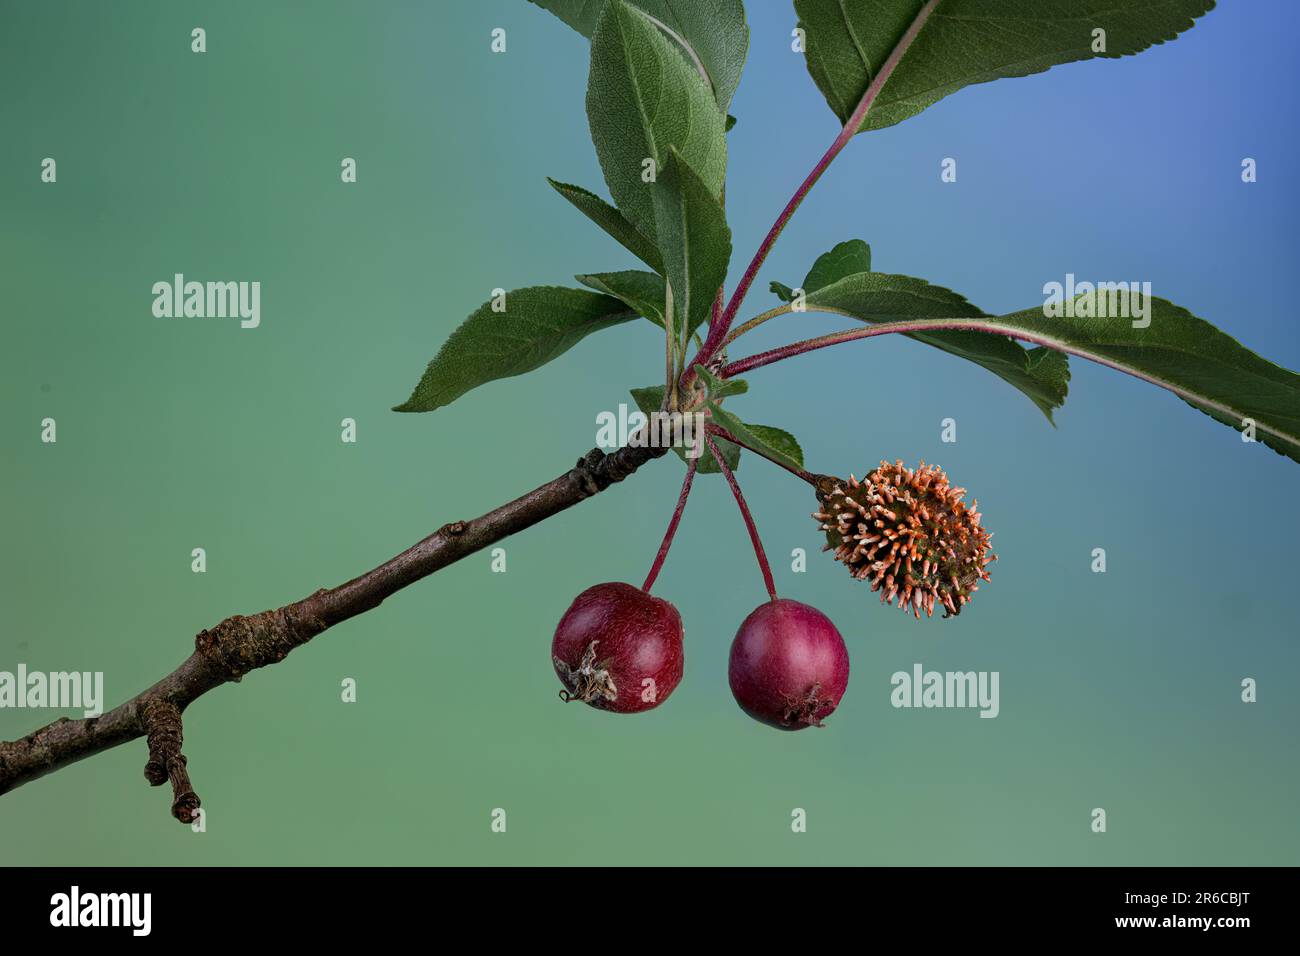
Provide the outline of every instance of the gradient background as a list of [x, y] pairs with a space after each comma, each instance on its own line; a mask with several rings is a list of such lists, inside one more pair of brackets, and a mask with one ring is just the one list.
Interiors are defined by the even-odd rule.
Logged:
[[[688, 675], [667, 706], [635, 720], [560, 705], [548, 653], [552, 627], [576, 592], [600, 580], [642, 581], [682, 478], [676, 458], [506, 543], [509, 572], [494, 575], [486, 552], [448, 569], [188, 710], [185, 749], [209, 822], [201, 836], [169, 819], [169, 795], [144, 785], [142, 741], [93, 758], [0, 798], [0, 861], [18, 864], [463, 863], [1298, 864], [1300, 857], [1296, 622], [1297, 466], [1138, 381], [1079, 362], [1056, 430], [1018, 393], [985, 371], [913, 342], [876, 339], [755, 372], [738, 413], [797, 433], [813, 470], [860, 473], [884, 456], [938, 461], [979, 499], [1001, 558], [970, 612], [953, 621], [904, 619], [819, 553], [807, 489], [751, 456], [739, 470], [786, 596], [816, 604], [839, 624], [853, 655], [849, 694], [825, 731], [780, 735], [743, 717], [726, 689], [726, 648], [740, 620], [765, 597], [743, 529], [722, 482], [701, 480], [659, 586], [686, 619]], [[5, 3], [0, 14], [0, 270], [4, 328], [0, 356], [0, 669], [104, 670], [108, 707], [146, 686], [189, 654], [194, 633], [230, 614], [277, 606], [371, 567], [448, 520], [476, 515], [558, 474], [593, 443], [595, 415], [660, 375], [663, 346], [647, 322], [603, 332], [532, 376], [491, 384], [433, 415], [394, 415], [442, 339], [495, 288], [554, 282], [635, 262], [545, 186], [546, 174], [604, 191], [583, 115], [587, 42], [524, 0], [444, 3]], [[1300, 368], [1291, 279], [1297, 257], [1296, 4], [1225, 2], [1179, 40], [1131, 59], [1060, 66], [1045, 75], [965, 89], [898, 127], [856, 138], [781, 239], [743, 314], [769, 307], [768, 279], [797, 284], [816, 255], [848, 237], [871, 242], [877, 269], [927, 277], [996, 312], [1035, 305], [1049, 279], [1143, 280], [1278, 363]], [[790, 192], [835, 135], [836, 123], [788, 43], [795, 16], [785, 0], [752, 0], [749, 66], [736, 101], [728, 193], [739, 271]], [[920, 661], [928, 668], [1001, 671], [1001, 716], [891, 708], [889, 675]], [[261, 280], [263, 325], [151, 317], [151, 284], [180, 271], [195, 279]], [[755, 351], [844, 323], [811, 314], [773, 322], [747, 340]], [[4, 710], [0, 738], [22, 736], [59, 712]], [[339, 183], [341, 157], [358, 159], [359, 183]], [[1259, 183], [1240, 182], [1241, 157], [1258, 159]], [[43, 417], [58, 419], [58, 444], [39, 443]], [[1110, 832], [1090, 833], [1090, 810], [1106, 807]], [[959, 182], [940, 183], [940, 160], [958, 158]], [[341, 418], [358, 420], [358, 444], [339, 442]], [[488, 52], [495, 26], [508, 29], [508, 54]], [[1244, 676], [1259, 680], [1259, 703], [1239, 701]], [[57, 158], [58, 184], [38, 181], [44, 156]], [[940, 443], [940, 421], [957, 418], [959, 443]], [[190, 573], [190, 550], [207, 548], [209, 572]], [[189, 52], [193, 26], [207, 28], [208, 53]], [[794, 547], [810, 549], [807, 574], [789, 570]], [[1109, 573], [1090, 573], [1092, 548], [1107, 549]], [[342, 678], [358, 680], [359, 702], [340, 703]], [[791, 808], [808, 810], [808, 833], [791, 833]], [[488, 828], [494, 806], [508, 810], [507, 834]]]

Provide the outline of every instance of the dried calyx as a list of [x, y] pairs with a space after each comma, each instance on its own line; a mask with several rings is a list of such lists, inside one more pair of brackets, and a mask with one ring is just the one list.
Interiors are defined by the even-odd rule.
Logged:
[[823, 475], [815, 483], [820, 509], [813, 515], [827, 535], [828, 547], [857, 580], [869, 580], [873, 591], [880, 591], [882, 602], [895, 601], [904, 611], [911, 610], [919, 620], [921, 609], [931, 616], [937, 604], [947, 617], [959, 613], [977, 589], [979, 580], [990, 580], [986, 566], [997, 558], [989, 549], [990, 533], [981, 527], [975, 501], [968, 507], [962, 500], [966, 489], [952, 487], [941, 467], [922, 463], [914, 470], [884, 461], [860, 481], [851, 476], [847, 481]]

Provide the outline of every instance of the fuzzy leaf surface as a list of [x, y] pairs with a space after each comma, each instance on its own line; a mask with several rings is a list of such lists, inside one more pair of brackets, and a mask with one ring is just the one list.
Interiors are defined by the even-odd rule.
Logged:
[[677, 52], [659, 28], [624, 0], [607, 0], [593, 34], [586, 107], [593, 142], [609, 191], [621, 213], [646, 237], [656, 237], [653, 183], [644, 180], [645, 162], [652, 159], [656, 177], [663, 169], [670, 147], [675, 147], [714, 197], [721, 197], [726, 165], [725, 121], [704, 81]]
[[504, 312], [493, 312], [491, 300], [478, 308], [447, 339], [406, 402], [394, 409], [400, 412], [425, 412], [446, 406], [469, 391], [488, 382], [529, 372], [555, 359], [587, 335], [637, 317], [620, 299], [584, 290], [547, 286], [523, 288], [506, 294]]
[[685, 321], [685, 337], [689, 336], [709, 318], [713, 302], [726, 277], [731, 251], [731, 235], [721, 203], [685, 161], [674, 147], [670, 147], [667, 158], [655, 183], [653, 193], [658, 241], [667, 276], [672, 286], [676, 329]]

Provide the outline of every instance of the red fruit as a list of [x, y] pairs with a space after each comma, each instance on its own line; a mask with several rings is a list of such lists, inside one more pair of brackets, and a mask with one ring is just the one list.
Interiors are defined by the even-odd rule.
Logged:
[[591, 587], [577, 596], [558, 624], [552, 646], [553, 665], [565, 688], [560, 694], [565, 701], [580, 700], [596, 708], [621, 713], [635, 713], [652, 709], [672, 694], [683, 674], [683, 624], [674, 605], [626, 583], [604, 583]]
[[730, 650], [729, 681], [735, 700], [745, 712], [755, 719], [783, 730], [797, 730], [818, 725], [835, 710], [847, 687], [850, 661], [844, 641], [832, 622], [818, 610], [794, 600], [776, 599], [757, 607], [742, 623]]

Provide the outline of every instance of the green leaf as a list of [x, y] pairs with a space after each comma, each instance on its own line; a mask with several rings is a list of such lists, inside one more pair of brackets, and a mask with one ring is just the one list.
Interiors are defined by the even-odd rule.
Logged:
[[[1097, 293], [1088, 312], [1105, 311], [1106, 317], [1080, 316], [1078, 303], [1089, 296], [1075, 298], [1075, 316], [1046, 316], [1042, 306], [987, 320], [987, 330], [1013, 335], [1046, 347], [1098, 362], [1171, 390], [1194, 407], [1239, 431], [1244, 431], [1247, 419], [1253, 420], [1257, 439], [1290, 459], [1300, 462], [1300, 375], [1264, 359], [1206, 321], [1162, 298], [1145, 299], [1150, 310], [1142, 320], [1133, 319], [1135, 299], [1126, 290], [1114, 295]], [[1149, 327], [1135, 328], [1132, 322], [1149, 320]]]
[[764, 455], [797, 470], [803, 470], [802, 451], [794, 437], [783, 430], [766, 426], [750, 426], [729, 411], [711, 402], [708, 406], [713, 422], [744, 444]]
[[[806, 36], [806, 61], [810, 74], [841, 122], [847, 123], [873, 80], [892, 55], [901, 57], [883, 84], [859, 130], [884, 128], [899, 123], [966, 85], [1042, 72], [1054, 65], [1096, 57], [1113, 58], [1138, 53], [1158, 43], [1174, 39], [1214, 5], [1214, 0], [855, 0], [795, 0], [795, 8]], [[1097, 30], [1104, 30], [1105, 51], [1095, 49]]]
[[[714, 92], [718, 107], [725, 112], [738, 85], [745, 62], [749, 41], [749, 33], [742, 0], [630, 0], [631, 4], [657, 20], [681, 53], [703, 75]], [[530, 0], [535, 4], [551, 12], [584, 36], [592, 38], [605, 0]]]
[[[917, 323], [936, 326], [934, 331], [910, 332], [913, 337], [933, 342], [956, 331], [985, 336], [993, 343], [1012, 337], [1038, 345], [1028, 353], [1039, 370], [1048, 362], [1041, 354], [1064, 353], [1094, 361], [1169, 390], [1210, 417], [1256, 439], [1287, 457], [1300, 463], [1300, 375], [1264, 359], [1206, 321], [1165, 299], [1135, 295], [1127, 288], [1107, 288], [1074, 297], [1067, 306], [1057, 302], [997, 317], [949, 312], [950, 306], [965, 301], [944, 290], [926, 287], [932, 307], [914, 309], [909, 318], [902, 318], [900, 307], [881, 307], [911, 327]], [[865, 304], [868, 293], [852, 287], [862, 278], [854, 275], [818, 293], [819, 308], [833, 300], [842, 305]], [[881, 279], [898, 280], [906, 277], [871, 275]], [[944, 297], [957, 298], [958, 303], [941, 302]], [[928, 309], [934, 317], [920, 315]], [[920, 280], [906, 280], [922, 287]]]
[[686, 337], [690, 335], [709, 318], [713, 302], [726, 277], [731, 251], [731, 235], [721, 204], [675, 149], [671, 146], [653, 189], [658, 240], [668, 278], [672, 286], [675, 316], [685, 320]]
[[[807, 309], [835, 312], [872, 323], [913, 318], [974, 318], [988, 315], [956, 293], [907, 276], [870, 272], [847, 276], [807, 295]], [[1067, 360], [1061, 355], [1042, 349], [1027, 350], [1016, 342], [971, 331], [952, 330], [917, 333], [910, 337], [981, 365], [1024, 392], [1051, 421], [1053, 410], [1064, 402], [1068, 390], [1069, 373]]]
[[764, 447], [774, 450], [780, 456], [802, 468], [804, 460], [801, 446], [792, 434], [786, 430], [771, 426], [748, 424], [747, 427], [751, 435], [759, 439]]
[[649, 272], [630, 270], [607, 273], [576, 275], [576, 280], [591, 289], [618, 298], [638, 314], [663, 327], [665, 280], [663, 276]]
[[771, 292], [784, 302], [789, 303], [793, 301], [795, 297], [795, 289], [777, 281], [772, 281], [769, 287]]
[[[630, 391], [639, 409], [648, 417], [662, 410], [664, 393], [664, 385], [632, 389]], [[724, 459], [733, 471], [740, 466], [740, 448], [734, 444], [723, 439], [715, 439]], [[697, 471], [701, 474], [721, 473], [717, 464], [702, 443], [700, 447], [704, 449], [697, 459]], [[685, 462], [688, 460], [687, 449], [676, 447], [672, 450]]]
[[638, 408], [647, 416], [663, 409], [664, 386], [660, 385], [631, 389], [630, 391]]
[[607, 0], [592, 39], [587, 110], [593, 143], [610, 193], [622, 214], [646, 237], [655, 237], [655, 216], [651, 185], [642, 177], [649, 159], [656, 175], [662, 171], [670, 146], [675, 146], [715, 198], [721, 196], [726, 164], [726, 144], [722, 117], [704, 81], [669, 44], [669, 39], [641, 13], [622, 0]]
[[805, 292], [810, 294], [847, 276], [859, 273], [867, 273], [871, 271], [871, 251], [869, 246], [864, 240], [854, 239], [840, 243], [817, 259], [805, 278], [803, 284]]
[[720, 379], [705, 366], [696, 364], [694, 368], [700, 380], [705, 386], [707, 398], [711, 400], [720, 400], [734, 395], [745, 394], [748, 390], [748, 383], [742, 379]]
[[586, 38], [590, 39], [594, 33], [599, 16], [604, 6], [604, 0], [529, 0], [534, 4], [552, 13]]
[[729, 133], [733, 129], [737, 122], [737, 118], [735, 116], [728, 114], [725, 121], [724, 127], [724, 131]]
[[486, 302], [451, 334], [429, 366], [407, 401], [394, 409], [403, 412], [426, 412], [447, 405], [480, 384], [529, 372], [558, 357], [588, 334], [636, 318], [633, 312], [619, 299], [582, 290], [546, 286], [522, 288], [505, 295], [505, 311], [493, 311], [493, 301]]
[[[839, 244], [817, 259], [805, 278], [802, 287], [806, 295], [849, 275], [871, 271], [871, 249], [865, 241], [854, 239]], [[794, 301], [795, 290], [778, 282], [772, 282], [769, 289], [786, 303]]]
[[564, 183], [548, 178], [549, 183], [585, 215], [656, 272], [663, 272], [662, 258], [653, 241], [642, 234], [617, 209], [594, 194], [580, 187]]

